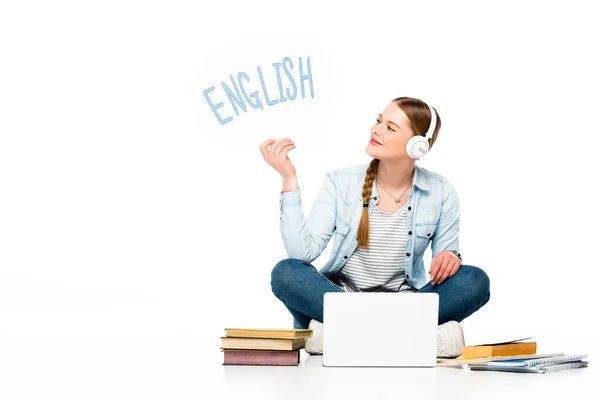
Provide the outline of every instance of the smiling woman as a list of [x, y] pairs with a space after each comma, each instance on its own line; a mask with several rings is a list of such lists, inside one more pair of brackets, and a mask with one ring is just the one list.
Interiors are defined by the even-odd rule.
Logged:
[[[296, 84], [290, 70], [294, 69], [293, 61], [288, 57], [286, 57], [280, 62], [273, 63], [277, 80], [279, 99], [270, 100], [261, 68], [257, 65], [257, 73], [265, 102], [267, 106], [273, 106], [279, 103], [289, 100], [295, 100], [297, 96]], [[234, 111], [237, 116], [241, 115], [236, 104], [245, 112], [247, 112], [246, 103], [255, 109], [263, 109], [264, 107], [260, 97], [260, 92], [257, 90], [249, 94], [243, 84], [242, 77], [246, 83], [250, 82], [249, 76], [244, 72], [238, 72], [236, 80], [230, 73], [231, 87], [225, 82], [221, 82], [223, 91]], [[304, 81], [308, 81], [309, 85], [311, 98], [314, 98], [314, 94], [312, 73], [310, 61], [310, 56], [306, 60], [306, 74], [303, 73], [303, 68], [301, 56], [298, 61], [298, 76], [300, 84], [301, 95], [304, 100], [305, 94]], [[232, 121], [233, 117], [229, 116], [224, 119], [220, 116], [217, 110], [225, 105], [221, 102], [214, 104], [208, 94], [215, 90], [215, 85], [211, 87], [203, 91], [204, 96], [210, 108], [221, 125], [225, 124]], [[281, 75], [281, 70], [282, 67], [293, 89], [290, 93], [290, 88], [286, 88], [284, 93]]]
[[[461, 354], [464, 338], [460, 322], [486, 304], [490, 297], [489, 278], [482, 269], [472, 265], [463, 265], [459, 247], [460, 214], [458, 196], [452, 184], [442, 175], [418, 166], [416, 161], [428, 153], [436, 140], [442, 124], [437, 110], [422, 100], [409, 97], [399, 97], [392, 100], [378, 116], [370, 131], [370, 141], [365, 150], [373, 158], [369, 163], [337, 168], [327, 172], [308, 217], [304, 215], [302, 198], [295, 168], [286, 154], [296, 146], [290, 138], [270, 139], [260, 145], [264, 159], [283, 177], [283, 189], [280, 193], [280, 231], [288, 257], [277, 263], [271, 272], [271, 289], [292, 314], [294, 327], [313, 329], [313, 337], [306, 339], [305, 350], [313, 354], [322, 354], [324, 294], [330, 292], [403, 292], [438, 293], [439, 299], [437, 357], [455, 357]], [[312, 264], [324, 251], [332, 237], [334, 241], [329, 261], [319, 270]], [[426, 268], [423, 256], [430, 243], [433, 260]]]

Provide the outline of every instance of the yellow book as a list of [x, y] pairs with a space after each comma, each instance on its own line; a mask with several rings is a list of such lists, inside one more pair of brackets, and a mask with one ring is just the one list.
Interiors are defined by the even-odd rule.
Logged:
[[283, 339], [305, 338], [312, 337], [312, 329], [284, 329], [262, 328], [225, 328], [227, 338], [228, 337], [264, 338]]
[[285, 339], [257, 338], [233, 337], [222, 337], [222, 342], [221, 349], [228, 349], [273, 350], [290, 350], [288, 351], [304, 348], [305, 342], [305, 338]]
[[514, 342], [494, 344], [469, 346], [463, 347], [462, 354], [462, 358], [476, 358], [489, 357], [506, 356], [527, 355], [536, 354], [537, 348], [535, 341], [531, 341], [527, 342]]

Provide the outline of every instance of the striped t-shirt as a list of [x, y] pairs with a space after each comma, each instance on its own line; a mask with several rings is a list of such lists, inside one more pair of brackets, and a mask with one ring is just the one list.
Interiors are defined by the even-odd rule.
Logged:
[[392, 213], [385, 212], [375, 207], [369, 217], [369, 249], [357, 247], [344, 266], [341, 271], [344, 279], [350, 281], [351, 285], [347, 285], [342, 279], [341, 284], [345, 291], [351, 292], [356, 291], [352, 286], [362, 290], [379, 285], [384, 286], [370, 291], [417, 291], [405, 281], [404, 255], [406, 246], [408, 228], [407, 203], [402, 208]]

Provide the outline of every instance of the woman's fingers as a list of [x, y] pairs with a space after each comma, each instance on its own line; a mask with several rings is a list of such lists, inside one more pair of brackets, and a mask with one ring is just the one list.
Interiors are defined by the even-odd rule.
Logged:
[[454, 276], [461, 266], [461, 262], [459, 261], [455, 261], [454, 267], [452, 269], [450, 276]]
[[261, 153], [265, 159], [271, 157], [275, 157], [281, 154], [282, 149], [286, 146], [290, 145], [294, 145], [294, 142], [289, 138], [281, 138], [276, 140], [271, 138], [265, 141], [259, 146]]
[[263, 142], [259, 147], [265, 161], [281, 175], [282, 177], [293, 176], [296, 172], [291, 160], [287, 157], [287, 153], [296, 147], [294, 142], [289, 138], [283, 138], [275, 140], [271, 138]]
[[443, 274], [438, 281], [438, 283], [441, 283], [445, 281], [450, 275], [452, 271], [453, 267], [453, 263], [451, 262], [449, 262], [449, 264], [446, 268]]
[[281, 147], [280, 151], [281, 152], [277, 155], [283, 158], [287, 157], [287, 152], [293, 148], [295, 148], [295, 143], [291, 142], [286, 144], [285, 144]]
[[281, 150], [282, 146], [291, 142], [291, 139], [289, 138], [284, 138], [276, 141], [275, 141], [271, 147], [272, 150], [271, 151], [273, 155], [279, 155], [279, 154]]
[[444, 257], [438, 270], [434, 277], [432, 278], [433, 284], [438, 284], [441, 277], [444, 273], [447, 268], [449, 263], [449, 259], [445, 257]]
[[266, 159], [269, 152], [268, 147], [270, 144], [274, 142], [274, 139], [268, 139], [259, 146], [261, 153], [265, 159]]
[[430, 276], [430, 279], [432, 283], [435, 276], [436, 275], [439, 268], [439, 262], [440, 258], [439, 257], [435, 257], [432, 261], [429, 272]]

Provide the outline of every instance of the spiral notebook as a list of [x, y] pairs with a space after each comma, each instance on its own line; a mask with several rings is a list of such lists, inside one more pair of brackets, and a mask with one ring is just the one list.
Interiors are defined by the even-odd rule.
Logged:
[[587, 356], [587, 354], [577, 354], [573, 355], [564, 355], [551, 357], [531, 358], [523, 359], [501, 360], [492, 361], [487, 363], [486, 365], [511, 366], [520, 366], [525, 367], [541, 365], [548, 364], [560, 364], [570, 362], [576, 362], [583, 361]]
[[565, 370], [587, 367], [589, 361], [581, 361], [577, 362], [557, 364], [545, 364], [534, 366], [506, 366], [483, 364], [475, 364], [469, 367], [472, 371], [499, 371], [506, 372], [529, 373], [542, 373], [555, 372]]
[[532, 359], [524, 359], [502, 360], [494, 361], [484, 364], [469, 364], [470, 369], [476, 371], [495, 371], [525, 373], [545, 373], [587, 367], [589, 362], [584, 360], [588, 356], [585, 354], [580, 354], [576, 355], [567, 355], [552, 357], [547, 357]]
[[451, 359], [438, 358], [437, 362], [439, 366], [458, 366], [462, 365], [483, 364], [487, 364], [493, 361], [508, 360], [515, 361], [522, 361], [532, 359], [547, 358], [551, 357], [564, 356], [564, 353], [548, 353], [546, 354], [518, 355], [514, 356], [499, 356], [476, 358], [450, 358]]

